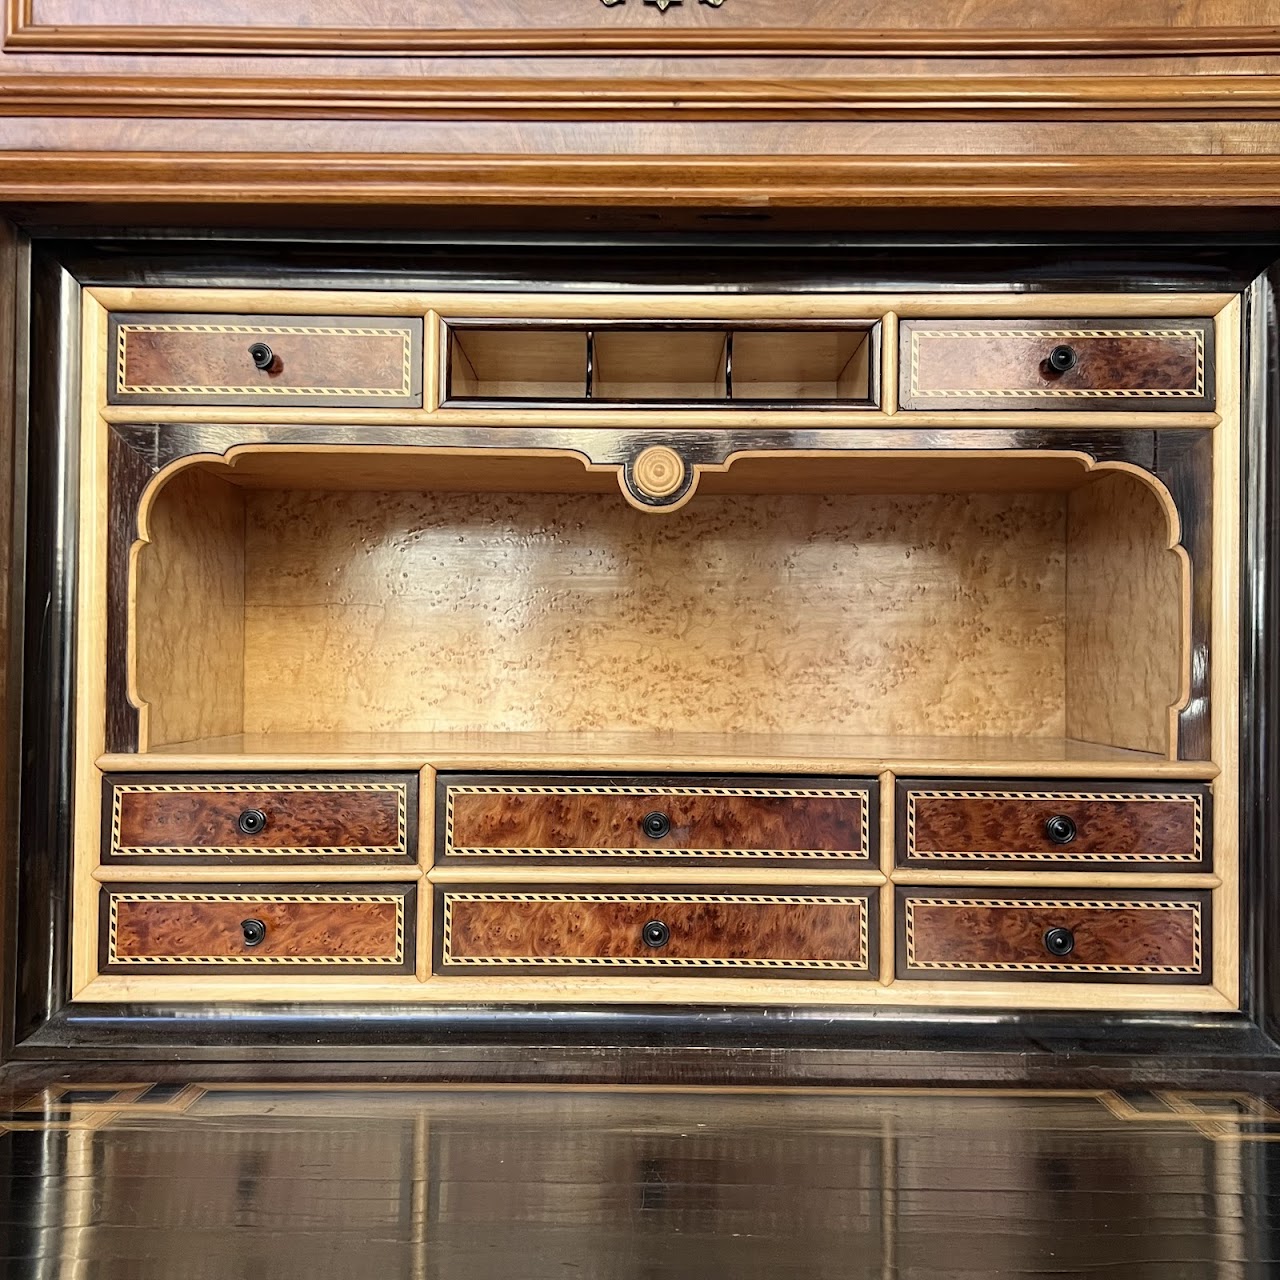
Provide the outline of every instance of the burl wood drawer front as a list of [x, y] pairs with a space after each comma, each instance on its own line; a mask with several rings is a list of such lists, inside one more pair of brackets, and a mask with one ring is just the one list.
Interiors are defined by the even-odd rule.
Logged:
[[903, 320], [900, 330], [900, 404], [903, 409], [1127, 409], [1201, 411], [1214, 408], [1212, 320], [1156, 321], [1126, 319], [1114, 321], [1019, 321]]
[[1141, 872], [1166, 870], [1198, 872], [1212, 869], [1211, 792], [1205, 784], [1058, 787], [1013, 782], [981, 787], [935, 780], [898, 780], [896, 802], [897, 862], [901, 866], [1006, 870], [1024, 867], [1046, 870], [1095, 869]]
[[519, 775], [442, 775], [438, 782], [438, 861], [547, 863], [584, 860], [628, 862], [643, 859], [831, 860], [865, 863], [873, 856], [877, 781], [836, 779], [684, 778], [620, 777], [613, 779]]
[[230, 967], [268, 967], [325, 969], [358, 968], [409, 973], [415, 966], [414, 933], [416, 889], [412, 886], [255, 886], [231, 890], [224, 886], [166, 885], [104, 886], [101, 896], [101, 964], [104, 971], [224, 969]]
[[112, 404], [191, 404], [309, 406], [421, 407], [422, 403], [423, 319], [417, 318], [254, 316], [143, 313], [111, 315], [108, 401]]
[[935, 891], [901, 888], [897, 892], [897, 973], [899, 978], [957, 979], [1072, 980], [1201, 984], [1209, 981], [1210, 899], [1208, 892], [1186, 891], [1168, 895], [1128, 894], [1109, 896], [1065, 893], [1011, 894], [998, 891]]
[[720, 889], [702, 894], [651, 889], [620, 893], [602, 889], [523, 887], [498, 890], [438, 888], [436, 900], [436, 967], [438, 972], [592, 970], [600, 973], [671, 972], [691, 975], [874, 978], [876, 937], [875, 889], [818, 889], [764, 894], [748, 889]]
[[142, 865], [209, 865], [248, 861], [296, 865], [314, 861], [329, 864], [416, 863], [417, 774], [322, 774], [249, 776], [230, 779], [225, 775], [138, 774], [105, 776], [103, 862]]

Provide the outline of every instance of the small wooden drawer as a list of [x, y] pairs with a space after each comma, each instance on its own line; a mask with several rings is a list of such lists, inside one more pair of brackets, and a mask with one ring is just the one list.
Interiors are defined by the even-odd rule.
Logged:
[[307, 406], [422, 407], [423, 320], [419, 318], [322, 317], [137, 313], [110, 316], [109, 404], [187, 404]]
[[864, 979], [876, 977], [877, 936], [876, 889], [827, 887], [767, 892], [736, 887], [693, 893], [648, 887], [627, 891], [606, 886], [477, 888], [446, 887], [436, 889], [436, 971], [441, 973], [519, 971], [544, 973], [589, 970], [606, 974], [665, 973], [695, 976], [789, 976]]
[[104, 777], [102, 862], [106, 864], [159, 865], [215, 865], [249, 861], [263, 865], [416, 863], [417, 774], [319, 774], [245, 776], [166, 774], [123, 774]]
[[1041, 320], [996, 321], [974, 320], [902, 320], [900, 328], [900, 406], [906, 410], [941, 409], [1073, 409], [1205, 411], [1214, 408], [1212, 320], [1200, 319], [1170, 321], [1127, 319], [1111, 321]]
[[1149, 785], [1084, 784], [1066, 787], [1014, 781], [976, 787], [963, 781], [898, 780], [896, 802], [897, 864], [901, 867], [1003, 870], [1027, 869], [1201, 872], [1212, 869], [1211, 792], [1205, 784]]
[[1191, 890], [1170, 894], [1133, 893], [1110, 896], [1064, 892], [1011, 893], [994, 890], [897, 889], [897, 977], [963, 980], [1002, 978], [1018, 981], [1077, 981], [1203, 984], [1210, 980], [1210, 893]]
[[875, 851], [877, 780], [794, 778], [601, 777], [476, 774], [440, 776], [438, 782], [437, 861], [551, 863], [568, 861], [633, 862], [639, 859], [702, 859], [768, 861], [835, 860], [844, 863], [868, 863]]
[[230, 967], [274, 967], [330, 970], [356, 968], [409, 973], [415, 969], [414, 939], [416, 887], [387, 885], [205, 887], [170, 883], [162, 885], [104, 886], [101, 893], [100, 958], [103, 971], [226, 969]]

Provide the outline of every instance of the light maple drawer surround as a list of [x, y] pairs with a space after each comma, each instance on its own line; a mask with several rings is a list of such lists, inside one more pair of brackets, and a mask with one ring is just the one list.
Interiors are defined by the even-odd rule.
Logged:
[[770, 891], [732, 887], [688, 893], [665, 887], [627, 890], [604, 885], [580, 887], [514, 885], [502, 888], [448, 886], [436, 889], [436, 971], [440, 973], [529, 972], [588, 972], [599, 975], [678, 974], [697, 976], [787, 976], [874, 979], [877, 944], [876, 889], [827, 887]]
[[438, 780], [437, 861], [548, 863], [585, 861], [621, 863], [649, 859], [867, 863], [874, 856], [878, 783], [875, 779], [793, 778], [677, 778], [477, 775], [441, 775]]
[[417, 774], [324, 774], [227, 776], [223, 775], [147, 774], [108, 775], [103, 782], [103, 864], [209, 865], [251, 862], [266, 864], [394, 864], [417, 863]]
[[1205, 411], [1214, 408], [1213, 322], [1209, 320], [956, 320], [902, 320], [900, 331], [900, 402], [902, 409], [1014, 409]]
[[1200, 872], [1212, 869], [1212, 797], [1209, 785], [1084, 784], [1067, 785], [1039, 782], [956, 782], [902, 779], [896, 785], [896, 837], [898, 866], [965, 870], [1099, 870], [1136, 872]]
[[122, 405], [201, 404], [404, 408], [422, 406], [423, 319], [411, 317], [400, 318], [139, 313], [111, 315], [108, 403]]
[[936, 891], [899, 887], [896, 901], [898, 977], [946, 980], [1074, 981], [1201, 984], [1209, 982], [1211, 929], [1209, 892], [1183, 891], [1173, 894], [1127, 893], [1026, 892], [976, 889]]
[[231, 968], [263, 968], [331, 970], [364, 969], [396, 973], [413, 971], [416, 887], [388, 885], [292, 886], [208, 886], [167, 883], [162, 885], [103, 886], [100, 898], [100, 962], [105, 972], [220, 970]]

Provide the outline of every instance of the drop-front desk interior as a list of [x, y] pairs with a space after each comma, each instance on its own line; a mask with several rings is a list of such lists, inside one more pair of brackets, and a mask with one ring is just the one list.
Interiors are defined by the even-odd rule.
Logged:
[[944, 1032], [991, 1053], [1029, 1036], [1109, 1037], [1129, 1055], [1243, 1053], [1254, 995], [1242, 814], [1241, 707], [1248, 467], [1242, 466], [1263, 286], [1210, 288], [1182, 279], [951, 288], [864, 282], [702, 285], [695, 270], [646, 285], [558, 282], [541, 264], [524, 287], [293, 269], [272, 282], [226, 268], [175, 282], [175, 270], [34, 273], [33, 292], [55, 295], [38, 318], [32, 354], [56, 350], [65, 431], [33, 435], [32, 464], [61, 450], [62, 506], [33, 491], [33, 519], [50, 521], [30, 580], [66, 592], [66, 723], [35, 728], [32, 761], [64, 759], [65, 876], [31, 880], [28, 946], [46, 894], [60, 898], [63, 1000], [19, 1037], [17, 1056], [400, 1058], [426, 1063], [462, 1036], [557, 1045], [606, 1029], [617, 1043], [750, 1044], [817, 1027], [827, 1047], [905, 1050]]

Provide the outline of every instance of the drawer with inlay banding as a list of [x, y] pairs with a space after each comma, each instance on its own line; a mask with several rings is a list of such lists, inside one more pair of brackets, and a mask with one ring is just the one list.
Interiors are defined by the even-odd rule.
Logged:
[[436, 973], [576, 973], [597, 975], [782, 976], [867, 979], [876, 977], [878, 917], [875, 888], [818, 887], [774, 888], [718, 887], [692, 893], [666, 885], [625, 888], [606, 884], [560, 885], [437, 886], [435, 905]]
[[441, 774], [437, 784], [437, 863], [551, 864], [682, 860], [868, 864], [876, 853], [878, 782], [874, 779], [651, 776]]
[[289, 775], [268, 773], [251, 775], [111, 774], [103, 779], [103, 864], [194, 866], [253, 862], [268, 865], [340, 865], [417, 863], [417, 774], [310, 773]]
[[905, 410], [1042, 410], [1207, 411], [1215, 407], [1213, 321], [1204, 319], [1150, 320], [1128, 318], [1119, 320], [902, 320], [900, 330], [900, 405]]
[[1209, 892], [1188, 890], [1168, 894], [980, 889], [931, 889], [899, 887], [895, 894], [897, 974], [898, 979], [1135, 982], [1202, 984], [1210, 981], [1211, 915]]
[[962, 870], [1097, 870], [1140, 872], [1204, 872], [1212, 867], [1212, 796], [1208, 784], [1056, 783], [1042, 781], [975, 782], [971, 780], [899, 779], [895, 788], [897, 866]]

